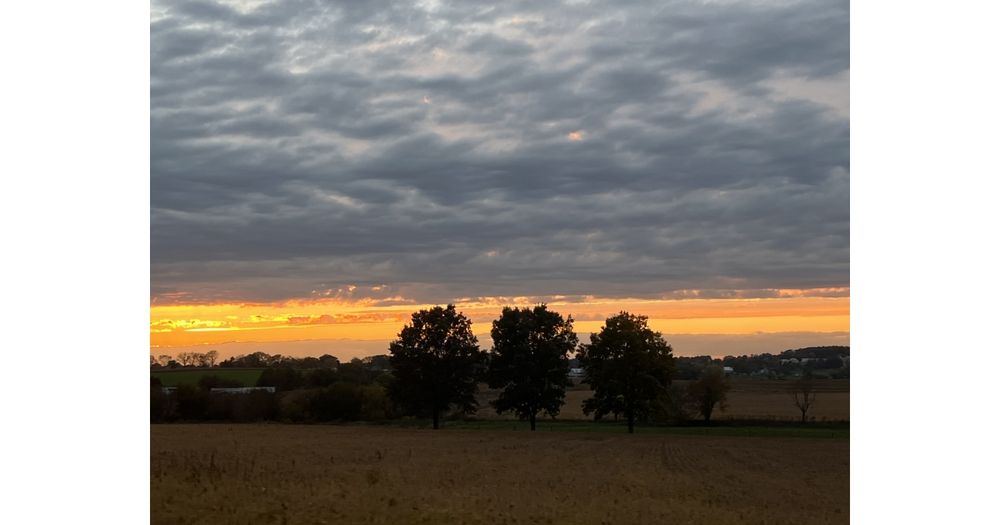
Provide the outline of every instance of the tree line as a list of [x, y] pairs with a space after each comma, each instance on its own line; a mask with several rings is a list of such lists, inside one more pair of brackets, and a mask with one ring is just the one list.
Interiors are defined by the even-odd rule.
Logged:
[[[539, 417], [557, 417], [564, 403], [566, 388], [573, 385], [569, 375], [571, 358], [578, 362], [594, 395], [583, 404], [584, 413], [598, 420], [611, 416], [625, 421], [631, 434], [636, 424], [652, 420], [667, 421], [686, 419], [693, 412], [708, 422], [716, 407], [725, 408], [729, 382], [720, 366], [709, 364], [684, 390], [671, 386], [678, 370], [673, 350], [660, 333], [649, 328], [647, 317], [623, 311], [607, 319], [599, 332], [591, 334], [589, 343], [580, 343], [574, 331], [572, 317], [565, 317], [543, 305], [519, 308], [505, 307], [491, 326], [493, 345], [489, 350], [481, 349], [472, 329], [472, 322], [452, 305], [416, 311], [389, 346], [389, 356], [376, 356], [341, 364], [331, 356], [297, 359], [259, 353], [231, 358], [220, 366], [267, 367], [257, 385], [274, 386], [280, 391], [304, 390], [299, 410], [292, 406], [290, 420], [358, 419], [363, 413], [378, 419], [406, 415], [430, 418], [434, 429], [440, 428], [442, 417], [453, 411], [470, 415], [479, 409], [476, 394], [481, 381], [500, 392], [489, 404], [499, 414], [512, 414], [528, 422], [534, 431]], [[802, 419], [814, 399], [806, 396], [795, 402], [805, 407]], [[187, 413], [196, 414], [208, 401], [200, 400]], [[325, 403], [341, 406], [343, 410], [323, 411]], [[195, 399], [199, 394], [188, 391], [183, 395]]]
[[[267, 368], [282, 367], [304, 369], [335, 368], [341, 363], [337, 357], [327, 354], [318, 357], [309, 357], [297, 358], [278, 354], [272, 355], [262, 352], [254, 352], [248, 355], [240, 355], [218, 362], [218, 351], [212, 350], [204, 353], [194, 352], [183, 352], [176, 355], [162, 354], [158, 356], [150, 355], [150, 365], [152, 369], [201, 368], [218, 366], [222, 368]], [[371, 356], [376, 359], [381, 356]]]

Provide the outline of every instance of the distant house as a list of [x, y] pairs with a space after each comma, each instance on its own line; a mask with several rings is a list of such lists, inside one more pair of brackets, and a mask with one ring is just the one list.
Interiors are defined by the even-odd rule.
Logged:
[[232, 388], [211, 388], [210, 393], [240, 394], [247, 394], [256, 391], [262, 391], [270, 393], [274, 393], [276, 389], [275, 387], [234, 387]]
[[569, 377], [583, 377], [585, 372], [583, 368], [570, 368], [569, 373]]
[[723, 369], [724, 374], [728, 375], [733, 373], [733, 368], [729, 366], [724, 366]]
[[798, 358], [782, 358], [780, 361], [782, 365], [789, 364], [799, 364], [800, 362]]

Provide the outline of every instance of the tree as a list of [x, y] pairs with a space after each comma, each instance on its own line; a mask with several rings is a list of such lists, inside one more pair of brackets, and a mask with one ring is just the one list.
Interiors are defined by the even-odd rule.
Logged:
[[194, 354], [190, 352], [182, 352], [177, 355], [177, 359], [182, 366], [188, 366], [192, 364], [194, 359]]
[[627, 421], [629, 433], [633, 433], [636, 420], [646, 418], [657, 399], [668, 390], [674, 367], [672, 348], [659, 333], [648, 328], [647, 317], [622, 312], [615, 316], [608, 318], [599, 333], [591, 335], [591, 343], [581, 348], [578, 357], [585, 371], [585, 382], [591, 385], [594, 395], [584, 403], [584, 414], [595, 414], [596, 420], [611, 412], [616, 416], [623, 415]]
[[811, 407], [815, 405], [817, 395], [812, 375], [807, 371], [803, 376], [792, 384], [790, 391], [790, 395], [796, 407], [800, 410], [802, 423], [807, 422], [807, 413]]
[[270, 386], [275, 387], [277, 391], [284, 391], [293, 390], [304, 385], [305, 381], [303, 374], [296, 370], [288, 367], [281, 367], [279, 368], [268, 368], [263, 371], [256, 382], [256, 386]]
[[470, 320], [456, 311], [453, 304], [445, 308], [437, 307], [412, 314], [412, 324], [406, 325], [389, 348], [394, 377], [390, 385], [390, 395], [395, 402], [411, 410], [429, 410], [433, 419], [433, 429], [439, 429], [440, 414], [455, 405], [466, 413], [474, 412], [477, 407], [475, 398], [477, 369], [484, 359], [476, 338], [472, 333]]
[[319, 357], [320, 367], [325, 368], [331, 368], [335, 369], [340, 364], [339, 359], [334, 356], [328, 354], [324, 354]]
[[491, 402], [498, 414], [513, 412], [521, 419], [529, 419], [532, 432], [536, 429], [536, 415], [542, 411], [553, 418], [558, 414], [565, 397], [565, 387], [572, 385], [568, 377], [569, 367], [568, 354], [577, 347], [578, 339], [572, 328], [573, 318], [564, 320], [560, 314], [548, 310], [544, 304], [533, 308], [513, 309], [505, 306], [499, 319], [494, 321], [491, 333], [494, 344], [490, 357], [487, 377], [490, 388], [503, 388], [498, 398]]
[[709, 422], [715, 407], [718, 404], [721, 410], [725, 410], [726, 406], [727, 394], [730, 388], [729, 382], [725, 375], [724, 370], [719, 365], [710, 365], [704, 369], [697, 380], [689, 384], [687, 393], [690, 402], [694, 407], [695, 411], [703, 417], [705, 422]]
[[219, 353], [215, 349], [203, 354], [203, 365], [210, 367], [214, 367], [218, 359]]
[[172, 356], [166, 354], [162, 354], [158, 356], [157, 360], [161, 366], [166, 367], [167, 367], [169, 363], [173, 360]]

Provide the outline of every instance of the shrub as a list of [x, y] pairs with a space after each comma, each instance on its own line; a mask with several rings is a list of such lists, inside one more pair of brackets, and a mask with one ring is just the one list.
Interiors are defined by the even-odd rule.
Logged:
[[153, 384], [150, 389], [150, 422], [158, 422], [167, 419], [169, 414], [170, 396], [163, 391], [162, 387]]
[[276, 400], [278, 411], [278, 417], [283, 420], [298, 422], [307, 421], [310, 417], [310, 406], [312, 397], [317, 393], [315, 389], [308, 390], [296, 390], [287, 392], [283, 392], [276, 395]]
[[361, 419], [371, 421], [381, 420], [391, 417], [392, 413], [392, 405], [387, 393], [386, 387], [376, 384], [361, 387], [362, 400], [361, 413]]
[[172, 395], [175, 397], [177, 413], [180, 418], [186, 420], [197, 420], [204, 419], [207, 415], [209, 396], [208, 392], [201, 388], [188, 384], [180, 384]]
[[231, 402], [230, 420], [238, 422], [245, 422], [271, 420], [277, 419], [279, 413], [276, 394], [263, 391], [254, 391], [246, 394], [227, 395], [231, 398]]
[[317, 388], [327, 387], [337, 381], [338, 375], [335, 370], [327, 368], [313, 370], [305, 375], [305, 384], [310, 387]]
[[267, 386], [274, 387], [279, 391], [287, 391], [302, 387], [306, 383], [302, 373], [292, 368], [268, 368], [263, 371], [255, 386]]
[[319, 421], [332, 421], [336, 420], [351, 421], [359, 419], [362, 413], [362, 407], [364, 396], [361, 388], [356, 385], [348, 383], [336, 383], [328, 387], [317, 390], [311, 398], [309, 404], [309, 413], [312, 419]]

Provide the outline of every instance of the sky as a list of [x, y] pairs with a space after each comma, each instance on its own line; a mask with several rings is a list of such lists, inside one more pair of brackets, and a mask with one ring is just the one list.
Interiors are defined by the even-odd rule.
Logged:
[[504, 305], [525, 306], [542, 302], [575, 319], [578, 333], [598, 331], [604, 318], [623, 310], [647, 316], [680, 355], [761, 353], [820, 344], [849, 344], [849, 5], [847, 1], [377, 2], [154, 0], [150, 30], [151, 354], [217, 350], [224, 356], [260, 351], [290, 355], [333, 354], [343, 358], [382, 353], [415, 309], [453, 302], [472, 319], [481, 345], [488, 348], [490, 323]]

